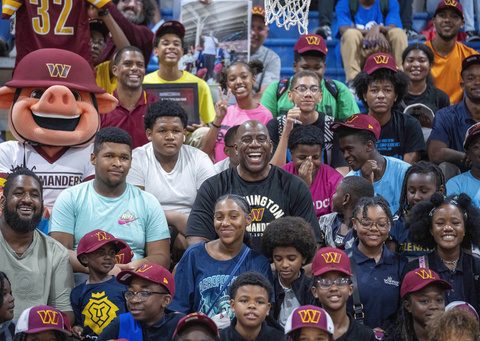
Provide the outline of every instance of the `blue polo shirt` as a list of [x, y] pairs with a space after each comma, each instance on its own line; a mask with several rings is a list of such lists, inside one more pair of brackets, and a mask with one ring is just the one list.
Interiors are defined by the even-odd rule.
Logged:
[[471, 170], [454, 177], [447, 181], [446, 186], [447, 191], [448, 195], [452, 195], [456, 194], [465, 193], [471, 197], [472, 202], [475, 206], [480, 208], [480, 180], [474, 177], [471, 173]]
[[394, 217], [394, 222], [392, 227], [390, 231], [390, 236], [393, 241], [397, 244], [397, 252], [402, 255], [410, 259], [422, 256], [433, 250], [424, 247], [412, 241], [409, 235], [409, 230], [406, 225], [405, 218], [403, 215], [398, 217], [398, 215]]
[[457, 104], [440, 109], [435, 115], [432, 130], [428, 141], [435, 140], [443, 142], [451, 149], [463, 152], [464, 151], [463, 144], [467, 130], [471, 126], [477, 122], [473, 119], [466, 105], [465, 100], [463, 100]]
[[[405, 258], [392, 252], [385, 246], [383, 246], [383, 252], [378, 264], [374, 259], [369, 258], [358, 250], [358, 240], [353, 246], [350, 255], [350, 259], [352, 263], [352, 269], [356, 275], [361, 302], [364, 306], [365, 324], [371, 328], [379, 327], [385, 330], [395, 319], [397, 311], [400, 306], [400, 293], [401, 277], [407, 262]], [[352, 295], [347, 306], [349, 312], [353, 314], [353, 302]]]

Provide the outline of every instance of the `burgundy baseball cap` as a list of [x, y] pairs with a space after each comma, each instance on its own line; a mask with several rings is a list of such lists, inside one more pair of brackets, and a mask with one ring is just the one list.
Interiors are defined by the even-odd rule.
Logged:
[[370, 75], [374, 72], [380, 69], [386, 69], [390, 70], [394, 72], [398, 72], [398, 69], [396, 65], [395, 58], [391, 55], [387, 53], [382, 52], [378, 52], [368, 56], [363, 67], [363, 71]]
[[400, 294], [402, 298], [406, 295], [421, 290], [427, 286], [433, 284], [437, 284], [447, 291], [453, 287], [449, 283], [441, 279], [437, 273], [430, 269], [424, 268], [417, 268], [407, 273], [404, 278], [401, 285]]
[[115, 248], [117, 249], [117, 253], [123, 249], [128, 246], [125, 242], [115, 237], [111, 234], [100, 229], [96, 229], [84, 235], [80, 240], [77, 247], [77, 258], [80, 262], [79, 256], [83, 254], [87, 254], [93, 252], [97, 250], [101, 247], [105, 245], [110, 243], [114, 244]]
[[329, 247], [320, 248], [316, 253], [312, 263], [312, 274], [315, 276], [319, 276], [328, 272], [337, 271], [350, 276], [352, 275], [350, 261], [348, 257], [345, 252], [337, 248]]
[[72, 335], [69, 328], [69, 323], [64, 313], [54, 308], [47, 305], [37, 305], [24, 310], [21, 314], [16, 324], [15, 334], [20, 333], [24, 333], [31, 334], [46, 331], [59, 331], [68, 335]]
[[213, 320], [206, 315], [202, 313], [195, 312], [187, 315], [181, 318], [178, 322], [175, 330], [173, 335], [173, 339], [180, 333], [188, 326], [192, 324], [199, 324], [205, 326], [211, 333], [217, 337], [219, 337], [219, 332], [217, 326]]
[[284, 329], [286, 335], [294, 331], [305, 327], [312, 328], [320, 329], [326, 332], [330, 335], [334, 335], [334, 325], [332, 320], [329, 314], [323, 309], [319, 307], [311, 305], [307, 305], [305, 306], [301, 306], [293, 310], [287, 319]]
[[331, 125], [331, 130], [336, 131], [342, 128], [348, 128], [358, 130], [365, 130], [369, 131], [373, 133], [377, 140], [380, 138], [381, 128], [380, 124], [376, 119], [366, 114], [355, 114], [343, 122], [336, 122]]
[[473, 124], [468, 130], [467, 130], [463, 146], [465, 150], [466, 150], [473, 141], [479, 134], [480, 136], [480, 122]]
[[253, 6], [251, 12], [253, 17], [255, 15], [262, 17], [264, 20], [265, 18], [265, 11], [263, 6]]
[[178, 21], [172, 20], [163, 23], [158, 29], [155, 34], [155, 38], [161, 37], [165, 34], [172, 33], [177, 35], [183, 40], [185, 36], [185, 28], [183, 24]]
[[117, 275], [117, 279], [120, 283], [128, 285], [131, 281], [134, 276], [139, 277], [160, 285], [164, 286], [173, 297], [175, 292], [174, 277], [168, 270], [161, 266], [157, 264], [149, 262], [146, 262], [136, 269], [134, 270], [126, 270], [121, 272]]
[[85, 91], [95, 93], [105, 93], [105, 90], [97, 86], [94, 72], [89, 63], [83, 58], [75, 53], [65, 50], [53, 48], [44, 48], [32, 52], [26, 55], [17, 65], [14, 71], [12, 79], [4, 85], [15, 88], [34, 87], [49, 87], [55, 85], [62, 85], [74, 90]]
[[461, 71], [462, 73], [471, 66], [476, 64], [480, 64], [480, 54], [475, 54], [465, 58], [462, 62], [462, 69]]
[[328, 50], [325, 43], [324, 39], [320, 35], [312, 34], [308, 34], [306, 35], [301, 35], [294, 46], [294, 51], [300, 54], [311, 51], [316, 51], [326, 55]]
[[128, 244], [125, 244], [125, 248], [124, 246], [116, 255], [116, 263], [119, 264], [127, 264], [131, 262], [134, 256], [133, 250], [132, 250]]
[[454, 10], [464, 19], [463, 13], [463, 9], [462, 5], [459, 0], [441, 0], [438, 4], [434, 14], [435, 17], [440, 11], [447, 9], [451, 9]]

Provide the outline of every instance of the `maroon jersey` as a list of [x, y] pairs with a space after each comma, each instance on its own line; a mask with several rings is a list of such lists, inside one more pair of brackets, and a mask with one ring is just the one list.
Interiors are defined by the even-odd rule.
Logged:
[[[16, 3], [20, 5], [15, 8], [16, 18], [16, 41], [17, 53], [16, 64], [27, 54], [38, 49], [45, 48], [58, 48], [72, 51], [83, 57], [91, 63], [90, 37], [89, 20], [87, 12], [90, 3], [100, 8], [111, 0], [28, 0], [16, 1]], [[2, 8], [4, 17], [14, 13], [8, 13], [9, 8]], [[4, 2], [7, 4], [8, 0]]]

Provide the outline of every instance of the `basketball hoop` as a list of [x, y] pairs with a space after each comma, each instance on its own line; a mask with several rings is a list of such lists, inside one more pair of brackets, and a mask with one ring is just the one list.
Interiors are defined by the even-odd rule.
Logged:
[[308, 13], [311, 0], [265, 0], [265, 20], [268, 25], [275, 22], [278, 27], [283, 27], [287, 30], [289, 30], [291, 26], [297, 25], [300, 34], [308, 34]]

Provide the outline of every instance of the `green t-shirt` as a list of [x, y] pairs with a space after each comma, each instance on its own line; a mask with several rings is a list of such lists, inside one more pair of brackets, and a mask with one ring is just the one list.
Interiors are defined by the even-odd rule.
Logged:
[[[322, 80], [321, 85], [323, 96], [321, 102], [317, 104], [317, 111], [322, 112], [329, 116], [333, 117], [337, 120], [344, 120], [356, 113], [359, 113], [359, 108], [352, 94], [349, 90], [346, 85], [338, 81], [334, 81], [338, 92], [337, 100], [325, 86], [325, 80]], [[281, 97], [277, 100], [277, 91], [279, 82], [277, 81], [270, 84], [265, 90], [261, 99], [261, 104], [270, 110], [274, 118], [285, 114], [293, 107], [293, 103], [288, 99], [288, 91], [284, 92]], [[290, 81], [289, 83], [289, 90], [290, 88]]]

